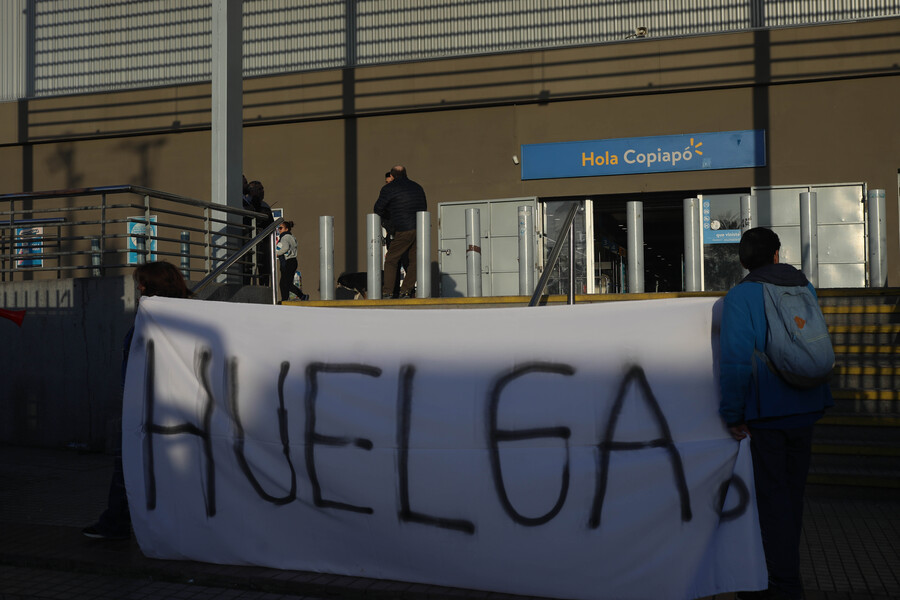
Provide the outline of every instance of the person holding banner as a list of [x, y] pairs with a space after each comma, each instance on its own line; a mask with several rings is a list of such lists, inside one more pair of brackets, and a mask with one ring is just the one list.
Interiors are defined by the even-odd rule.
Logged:
[[762, 592], [739, 592], [738, 599], [764, 598], [799, 600], [803, 595], [799, 564], [804, 489], [810, 462], [813, 424], [823, 416], [824, 409], [834, 404], [827, 382], [801, 387], [789, 383], [770, 368], [766, 356], [771, 309], [766, 310], [765, 285], [796, 287], [803, 291], [807, 286], [815, 298], [815, 291], [802, 272], [790, 265], [779, 262], [780, 240], [772, 230], [759, 227], [743, 233], [739, 248], [740, 263], [751, 273], [725, 295], [720, 337], [721, 357], [720, 383], [721, 395], [719, 411], [735, 440], [749, 439], [753, 465], [760, 528], [768, 573], [768, 589]]
[[[90, 538], [108, 540], [124, 540], [129, 538], [131, 533], [131, 522], [125, 486], [121, 447], [121, 427], [117, 429], [114, 443], [115, 451], [114, 471], [108, 494], [107, 508], [100, 517], [97, 523], [82, 530], [83, 535]], [[193, 296], [179, 270], [169, 263], [161, 261], [148, 263], [137, 266], [132, 276], [140, 296], [159, 296], [175, 298], [189, 298]], [[123, 390], [130, 348], [134, 331], [133, 325], [125, 337], [123, 347], [123, 359], [121, 373]]]

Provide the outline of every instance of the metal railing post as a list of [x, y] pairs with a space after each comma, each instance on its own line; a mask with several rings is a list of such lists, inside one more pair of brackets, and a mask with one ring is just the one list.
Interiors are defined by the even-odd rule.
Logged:
[[140, 264], [144, 264], [150, 256], [150, 251], [152, 248], [152, 241], [151, 236], [152, 232], [150, 219], [151, 215], [150, 200], [150, 196], [146, 193], [144, 196], [145, 212], [144, 218], [145, 232], [144, 255], [144, 259], [140, 261]]
[[[741, 209], [741, 215], [740, 226], [742, 235], [750, 229], [756, 227], [757, 219], [757, 211], [758, 203], [756, 195], [743, 195], [740, 197]], [[742, 267], [742, 276], [745, 276], [750, 272]]]
[[319, 280], [320, 298], [323, 300], [335, 300], [334, 262], [334, 216], [320, 216], [319, 221]]
[[868, 190], [867, 197], [869, 252], [869, 270], [870, 274], [869, 283], [870, 287], [885, 287], [887, 283], [887, 251], [886, 230], [885, 189]]
[[101, 272], [100, 266], [101, 264], [101, 255], [100, 240], [97, 238], [91, 238], [91, 250], [92, 272], [92, 277], [101, 277]]
[[276, 238], [277, 224], [276, 228], [267, 236], [268, 238], [266, 243], [269, 254], [269, 266], [270, 286], [272, 293], [272, 304], [275, 305], [278, 301], [278, 287], [276, 284], [276, 269], [275, 265], [276, 261], [275, 253], [276, 249]]
[[212, 258], [211, 253], [211, 219], [209, 207], [205, 207], [203, 212], [204, 216], [204, 235], [205, 257], [205, 272], [210, 273], [212, 268], [211, 261]]
[[643, 228], [643, 205], [641, 201], [629, 201], [627, 204], [626, 219], [627, 235], [628, 293], [644, 293], [644, 251]]
[[431, 232], [430, 213], [426, 211], [417, 211], [417, 243], [416, 250], [417, 254], [416, 283], [416, 298], [431, 298], [431, 251], [430, 247], [431, 237]]
[[367, 221], [366, 235], [367, 243], [367, 298], [377, 300], [382, 298], [382, 272], [383, 262], [382, 251], [383, 239], [381, 231], [381, 217], [376, 214], [367, 214]]
[[685, 291], [693, 292], [702, 291], [702, 232], [700, 218], [700, 198], [686, 198], [683, 202], [684, 263]]
[[190, 233], [186, 231], [181, 231], [180, 236], [181, 241], [180, 248], [180, 252], [181, 272], [186, 281], [190, 279]]
[[482, 297], [482, 273], [480, 223], [480, 210], [476, 208], [470, 208], [465, 210], [466, 233], [466, 245], [467, 297]]
[[526, 205], [518, 206], [518, 255], [519, 277], [519, 295], [530, 295], [534, 290], [534, 246], [535, 238], [533, 222], [533, 207]]
[[817, 192], [801, 192], [800, 197], [800, 223], [801, 245], [801, 270], [814, 287], [818, 287], [818, 246], [817, 223]]
[[106, 247], [106, 224], [107, 196], [104, 192], [101, 196], [101, 222], [100, 226], [101, 230], [100, 241], [101, 271], [102, 275], [104, 272], [103, 263], [105, 262], [104, 258]]
[[136, 235], [135, 238], [136, 246], [137, 264], [142, 265], [147, 262], [146, 247], [146, 237], [143, 235]]
[[575, 241], [574, 237], [575, 229], [575, 223], [573, 220], [569, 225], [568, 229], [569, 269], [568, 300], [569, 305], [575, 305]]
[[[250, 269], [251, 275], [250, 280], [252, 284], [255, 281], [256, 284], [260, 284], [262, 280], [262, 274], [259, 269], [258, 253], [254, 251], [251, 255], [251, 264]], [[251, 221], [251, 231], [250, 240], [256, 237], [258, 232], [257, 227], [258, 220], [254, 216]], [[243, 230], [241, 230], [241, 234], [243, 235]]]

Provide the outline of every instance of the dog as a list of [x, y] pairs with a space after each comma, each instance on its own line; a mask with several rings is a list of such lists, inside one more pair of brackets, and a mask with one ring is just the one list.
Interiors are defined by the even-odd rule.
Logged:
[[[337, 280], [338, 287], [348, 290], [355, 294], [354, 299], [367, 299], [367, 272], [360, 272], [346, 273], [340, 275]], [[405, 276], [405, 272], [401, 268], [399, 280], [396, 285], [398, 289], [402, 282], [402, 278]]]
[[355, 294], [354, 299], [367, 299], [367, 272], [358, 272], [346, 273], [340, 275], [337, 280], [337, 285], [341, 288], [351, 291]]

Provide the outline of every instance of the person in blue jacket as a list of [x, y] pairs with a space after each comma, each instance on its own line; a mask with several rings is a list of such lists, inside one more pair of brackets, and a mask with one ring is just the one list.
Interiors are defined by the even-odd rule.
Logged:
[[827, 383], [808, 389], [793, 388], [767, 367], [754, 352], [765, 352], [767, 327], [762, 282], [787, 286], [808, 286], [815, 296], [814, 289], [802, 272], [790, 265], [779, 262], [780, 240], [775, 232], [762, 227], [750, 229], [742, 235], [739, 247], [740, 262], [750, 273], [725, 296], [720, 338], [721, 356], [720, 382], [721, 390], [720, 413], [735, 440], [749, 438], [753, 464], [759, 520], [769, 579], [768, 590], [761, 592], [741, 592], [737, 598], [802, 599], [803, 595], [799, 566], [799, 555], [804, 489], [810, 462], [813, 426], [833, 400]]

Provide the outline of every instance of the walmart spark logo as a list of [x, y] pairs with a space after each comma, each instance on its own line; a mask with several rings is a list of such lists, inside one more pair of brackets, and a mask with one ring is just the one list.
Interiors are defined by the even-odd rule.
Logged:
[[696, 154], [702, 156], [704, 152], [698, 149], [703, 145], [703, 142], [698, 142], [695, 146], [695, 141], [693, 137], [690, 140], [690, 146], [685, 146], [685, 151], [692, 151]]

